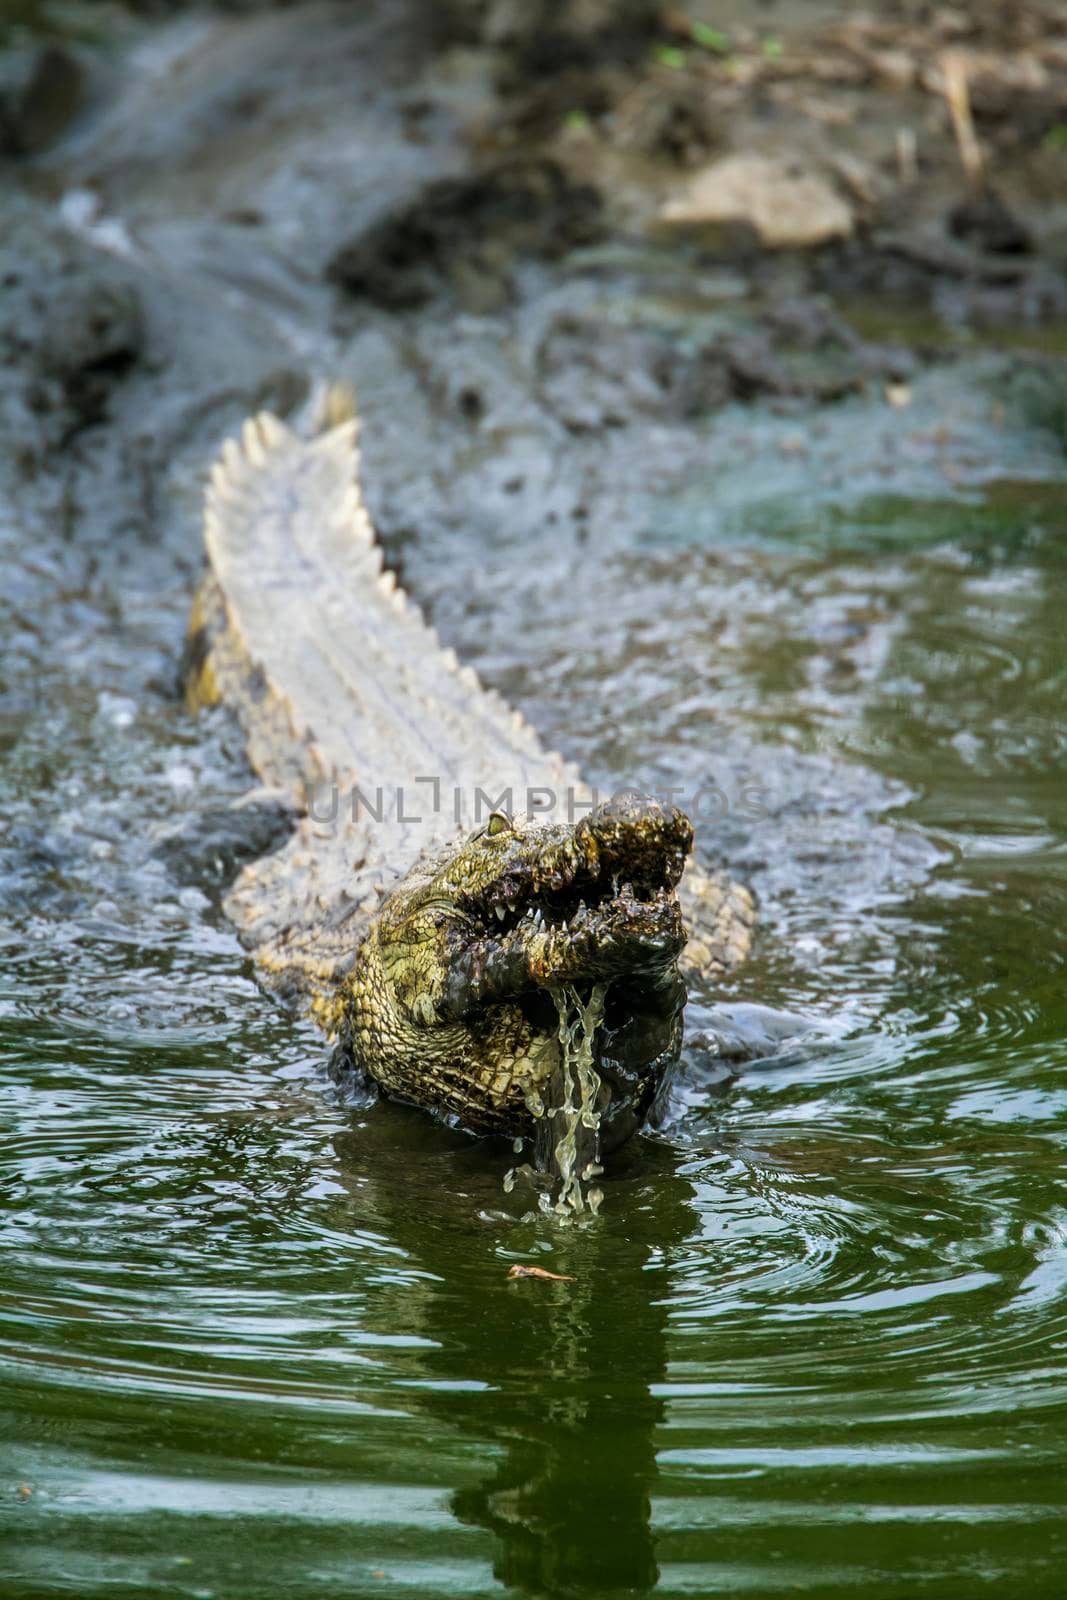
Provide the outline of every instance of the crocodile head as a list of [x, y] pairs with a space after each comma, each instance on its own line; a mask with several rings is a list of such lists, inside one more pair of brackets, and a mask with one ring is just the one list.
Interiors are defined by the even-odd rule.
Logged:
[[419, 864], [386, 898], [347, 980], [346, 1039], [357, 1060], [388, 1092], [452, 1114], [470, 1127], [514, 1135], [532, 1132], [532, 1111], [559, 1066], [558, 1017], [552, 993], [565, 985], [585, 992], [600, 984], [606, 991], [604, 1017], [595, 1044], [595, 1062], [601, 1078], [601, 1149], [611, 1149], [639, 1126], [679, 1049], [685, 988], [676, 966], [686, 938], [676, 890], [692, 840], [691, 824], [679, 810], [631, 793], [604, 803], [572, 825], [495, 813], [468, 839]]

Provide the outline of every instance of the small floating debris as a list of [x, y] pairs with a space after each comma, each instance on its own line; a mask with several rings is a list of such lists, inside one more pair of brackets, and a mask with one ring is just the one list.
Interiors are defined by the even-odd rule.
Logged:
[[571, 1282], [576, 1281], [572, 1275], [558, 1274], [543, 1268], [516, 1263], [510, 1267], [506, 1277], [511, 1280], [530, 1278], [553, 1281], [564, 1281]]

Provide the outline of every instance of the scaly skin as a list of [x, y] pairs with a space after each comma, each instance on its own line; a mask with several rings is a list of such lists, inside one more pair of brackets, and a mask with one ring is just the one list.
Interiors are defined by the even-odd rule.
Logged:
[[496, 1133], [534, 1132], [529, 1100], [547, 1097], [560, 1056], [554, 1008], [545, 1002], [550, 987], [607, 985], [606, 1026], [598, 1037], [597, 1063], [605, 1088], [601, 1148], [611, 1148], [642, 1122], [679, 1048], [685, 989], [677, 967], [686, 936], [676, 890], [692, 840], [690, 824], [681, 812], [640, 796], [625, 796], [606, 803], [573, 827], [496, 814], [459, 848], [446, 848], [410, 874], [382, 906], [343, 989], [345, 1021], [341, 1033], [355, 1060], [391, 1093], [453, 1114], [468, 1126]]
[[[226, 703], [244, 725], [251, 760], [266, 785], [282, 789], [305, 814], [287, 846], [243, 869], [226, 905], [271, 988], [314, 1014], [347, 1057], [391, 1093], [488, 1132], [524, 1136], [532, 1131], [531, 1101], [557, 1096], [560, 1054], [552, 987], [606, 985], [606, 1009], [597, 1044], [604, 1149], [623, 1141], [644, 1119], [680, 1047], [685, 971], [724, 972], [747, 954], [755, 913], [748, 891], [688, 861], [693, 831], [680, 811], [632, 793], [598, 805], [574, 768], [544, 748], [526, 722], [446, 651], [386, 571], [357, 487], [354, 425], [349, 419], [308, 441], [266, 415], [246, 425], [240, 445], [229, 442], [214, 473], [204, 522], [210, 566], [190, 622], [188, 695], [192, 706]], [[534, 792], [568, 798], [571, 821], [538, 821], [521, 801]], [[411, 815], [412, 789], [431, 780], [446, 782], [456, 801]], [[357, 788], [387, 797], [373, 815], [351, 801]], [[513, 797], [513, 804], [485, 819], [484, 795]], [[333, 786], [333, 814], [320, 810], [322, 784]]]

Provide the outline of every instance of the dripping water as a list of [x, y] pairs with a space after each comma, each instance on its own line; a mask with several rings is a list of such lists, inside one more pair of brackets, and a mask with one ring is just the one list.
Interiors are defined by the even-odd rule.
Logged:
[[601, 1080], [592, 1061], [596, 1033], [603, 1017], [606, 985], [594, 985], [585, 997], [572, 985], [560, 985], [549, 988], [557, 1010], [560, 1061], [558, 1102], [547, 1109], [545, 1115], [551, 1122], [551, 1168], [554, 1178], [554, 1194], [542, 1196], [544, 1207], [562, 1215], [576, 1215], [586, 1210], [595, 1213], [603, 1198], [602, 1191], [592, 1183], [602, 1170], [599, 1164], [600, 1098]]
[[[558, 1014], [559, 1063], [545, 1084], [527, 1091], [526, 1104], [538, 1127], [535, 1142], [537, 1170], [529, 1166], [509, 1169], [503, 1180], [504, 1193], [511, 1193], [520, 1177], [537, 1188], [540, 1211], [571, 1218], [584, 1212], [597, 1213], [604, 1195], [593, 1181], [604, 1172], [599, 1160], [601, 1115], [603, 1110], [602, 1081], [594, 1065], [594, 1041], [603, 1018], [606, 985], [595, 985], [585, 995], [572, 985], [554, 985], [547, 987]], [[522, 1140], [515, 1141], [516, 1152], [522, 1150]]]

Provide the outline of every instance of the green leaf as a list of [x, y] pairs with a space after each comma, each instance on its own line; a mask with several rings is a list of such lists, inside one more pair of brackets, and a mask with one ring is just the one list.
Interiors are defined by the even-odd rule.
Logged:
[[693, 42], [701, 48], [716, 54], [723, 55], [729, 53], [731, 42], [729, 36], [720, 30], [700, 21], [692, 21], [689, 26]]

